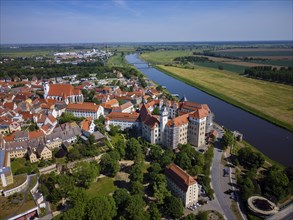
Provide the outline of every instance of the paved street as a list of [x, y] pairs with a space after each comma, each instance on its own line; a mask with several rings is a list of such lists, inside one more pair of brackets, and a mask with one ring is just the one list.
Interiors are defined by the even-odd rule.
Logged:
[[293, 218], [293, 204], [290, 205], [279, 212], [271, 217], [267, 218], [267, 220], [292, 220]]
[[[223, 171], [224, 167], [221, 163], [221, 160], [223, 153], [221, 149], [221, 146], [219, 141], [217, 141], [215, 145], [214, 152], [214, 157], [212, 167], [212, 172], [211, 176], [212, 182], [212, 186], [215, 192], [216, 199], [217, 199], [219, 204], [222, 209], [225, 216], [228, 220], [232, 220], [236, 219], [236, 217], [232, 211], [231, 208], [231, 201], [230, 194], [224, 193], [232, 189], [231, 185], [228, 184], [230, 180], [228, 176], [226, 177], [223, 176]], [[223, 134], [222, 131], [218, 130], [219, 136], [218, 140], [220, 140], [221, 139]]]

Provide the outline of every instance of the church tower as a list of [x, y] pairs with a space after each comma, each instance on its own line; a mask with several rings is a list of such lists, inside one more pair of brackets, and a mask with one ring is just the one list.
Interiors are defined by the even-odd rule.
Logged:
[[44, 99], [46, 99], [48, 95], [49, 91], [49, 84], [46, 80], [45, 82], [43, 82], [44, 97]]

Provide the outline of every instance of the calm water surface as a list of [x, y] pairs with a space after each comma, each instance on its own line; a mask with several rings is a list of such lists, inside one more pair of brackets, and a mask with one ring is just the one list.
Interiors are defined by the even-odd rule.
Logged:
[[130, 63], [134, 65], [149, 78], [161, 85], [166, 86], [169, 91], [173, 94], [179, 94], [181, 98], [185, 94], [188, 100], [204, 104], [208, 104], [210, 108], [215, 114], [215, 121], [219, 124], [224, 126], [231, 130], [237, 130], [244, 134], [244, 139], [257, 148], [266, 155], [282, 164], [289, 166], [293, 166], [293, 133], [272, 124], [260, 118], [242, 110], [219, 99], [209, 95], [176, 79], [169, 76], [154, 68], [148, 68], [148, 65], [135, 54], [126, 55], [126, 60]]

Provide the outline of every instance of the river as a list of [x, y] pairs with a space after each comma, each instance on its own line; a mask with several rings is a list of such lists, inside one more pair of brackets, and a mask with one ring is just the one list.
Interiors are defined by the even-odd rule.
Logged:
[[126, 56], [127, 62], [133, 65], [142, 72], [150, 79], [163, 86], [166, 86], [170, 93], [174, 94], [178, 94], [181, 96], [186, 95], [187, 99], [191, 101], [204, 104], [208, 104], [211, 110], [215, 115], [215, 121], [219, 124], [231, 130], [236, 130], [243, 134], [246, 141], [254, 146], [270, 158], [286, 166], [293, 166], [293, 133], [285, 129], [281, 128], [245, 111], [208, 94], [203, 92], [176, 79], [171, 77], [156, 69], [148, 66], [148, 64], [139, 58], [137, 54], [131, 54]]

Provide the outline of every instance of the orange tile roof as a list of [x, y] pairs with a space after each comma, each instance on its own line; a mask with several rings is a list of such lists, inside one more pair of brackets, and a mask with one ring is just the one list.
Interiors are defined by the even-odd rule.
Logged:
[[12, 135], [6, 136], [3, 138], [6, 142], [10, 142], [14, 141], [14, 133], [10, 134]]
[[41, 130], [36, 130], [38, 131], [33, 131], [29, 132], [29, 139], [39, 138], [44, 136], [44, 132]]
[[115, 106], [119, 105], [119, 103], [117, 99], [112, 99], [107, 102], [101, 104], [101, 106], [103, 106], [105, 108], [111, 108]]
[[48, 119], [53, 123], [55, 123], [57, 121], [55, 117], [52, 115], [48, 115]]
[[76, 111], [91, 112], [97, 112], [100, 105], [96, 105], [95, 103], [85, 102], [83, 103], [78, 103], [74, 104], [72, 103], [68, 104], [68, 107], [67, 105], [66, 110], [72, 111]]
[[49, 87], [50, 87], [49, 90], [48, 95], [51, 96], [67, 97], [69, 96], [81, 94], [81, 91], [79, 89], [75, 89], [71, 84], [50, 84]]
[[196, 184], [196, 180], [182, 169], [180, 167], [173, 163], [172, 163], [166, 167], [165, 172], [166, 176], [170, 179], [180, 188], [185, 192], [187, 191], [188, 187], [194, 184]]
[[167, 124], [167, 125], [171, 127], [172, 126], [180, 126], [185, 124], [189, 122], [188, 121], [189, 114], [186, 114], [179, 116], [168, 121]]
[[209, 113], [208, 110], [207, 110], [203, 108], [199, 108], [201, 109], [196, 109], [198, 110], [192, 113], [190, 113], [190, 116], [198, 119], [201, 119], [208, 116]]
[[85, 119], [81, 122], [81, 126], [82, 130], [87, 131], [90, 129], [90, 126], [92, 122], [93, 118], [91, 117], [89, 117]]
[[133, 113], [124, 113], [116, 112], [112, 112], [107, 116], [106, 120], [110, 120], [125, 121], [135, 122], [138, 119], [139, 115], [139, 114], [135, 112]]

